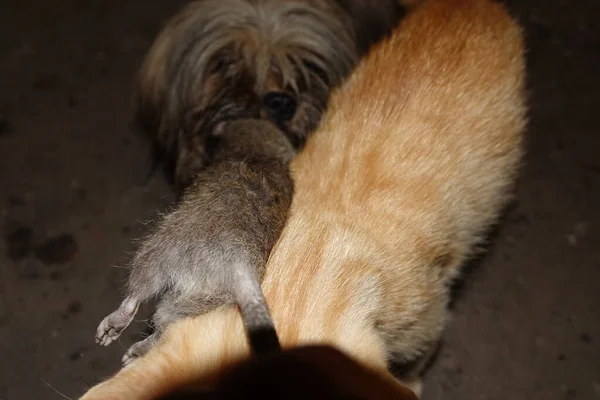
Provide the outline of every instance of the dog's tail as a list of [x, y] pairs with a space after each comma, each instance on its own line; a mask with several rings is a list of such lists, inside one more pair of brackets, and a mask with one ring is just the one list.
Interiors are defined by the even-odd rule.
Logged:
[[237, 266], [233, 287], [235, 299], [240, 308], [242, 317], [247, 333], [250, 346], [255, 355], [260, 356], [277, 351], [281, 349], [278, 336], [269, 310], [257, 276], [255, 268], [247, 264]]

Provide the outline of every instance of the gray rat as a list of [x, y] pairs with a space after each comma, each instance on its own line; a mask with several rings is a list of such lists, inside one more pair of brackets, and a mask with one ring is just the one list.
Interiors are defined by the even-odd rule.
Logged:
[[132, 345], [123, 358], [125, 365], [148, 351], [169, 324], [184, 317], [198, 315], [227, 304], [239, 305], [253, 351], [258, 354], [279, 348], [279, 342], [260, 286], [268, 257], [285, 224], [293, 193], [293, 184], [288, 165], [295, 153], [291, 143], [274, 124], [266, 120], [242, 120], [222, 122], [217, 132], [214, 157], [211, 163], [199, 173], [174, 210], [164, 215], [157, 228], [142, 244], [132, 260], [126, 298], [117, 310], [105, 317], [97, 328], [96, 342], [105, 346], [116, 340], [133, 319], [141, 303], [155, 297], [160, 297], [153, 319], [156, 331], [145, 339]]

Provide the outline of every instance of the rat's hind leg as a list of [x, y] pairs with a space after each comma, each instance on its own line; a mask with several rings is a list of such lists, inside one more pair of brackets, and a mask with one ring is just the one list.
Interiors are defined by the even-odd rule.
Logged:
[[156, 331], [144, 339], [135, 343], [131, 346], [129, 348], [122, 358], [121, 362], [122, 362], [123, 367], [127, 366], [138, 358], [146, 354], [157, 342], [160, 336], [159, 332]]
[[118, 338], [123, 330], [130, 324], [138, 310], [140, 303], [138, 299], [130, 296], [125, 299], [117, 310], [110, 314], [102, 320], [97, 329], [96, 338], [97, 343], [104, 346], [108, 346], [110, 343]]
[[172, 294], [165, 294], [158, 305], [152, 320], [156, 331], [146, 338], [134, 344], [130, 347], [122, 358], [122, 362], [124, 366], [128, 365], [136, 359], [145, 355], [160, 339], [160, 337], [167, 327], [178, 320], [188, 317], [202, 314], [216, 307], [219, 303], [206, 302], [207, 297], [203, 295], [196, 296], [179, 296]]
[[123, 366], [127, 366], [136, 359], [145, 355], [158, 341], [161, 335], [169, 325], [178, 320], [187, 316], [180, 306], [181, 301], [172, 293], [166, 293], [160, 301], [154, 314], [152, 320], [155, 330], [153, 333], [144, 339], [133, 344], [126, 352], [122, 359]]

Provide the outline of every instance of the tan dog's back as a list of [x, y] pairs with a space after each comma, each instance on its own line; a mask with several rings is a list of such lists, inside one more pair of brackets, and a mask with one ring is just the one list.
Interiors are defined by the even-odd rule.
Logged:
[[440, 336], [446, 314], [449, 283], [504, 206], [520, 160], [525, 114], [523, 94], [524, 63], [520, 30], [500, 6], [485, 0], [431, 0], [416, 10], [386, 43], [381, 44], [356, 70], [344, 87], [334, 95], [320, 129], [293, 163], [296, 190], [290, 220], [270, 260], [269, 272], [263, 286], [283, 341], [326, 338], [375, 363], [385, 362], [388, 357], [406, 362], [427, 352]]
[[[311, 343], [331, 344], [384, 375], [389, 361], [410, 362], [425, 356], [439, 339], [447, 314], [448, 284], [501, 211], [513, 183], [522, 152], [521, 145], [525, 123], [523, 50], [520, 30], [502, 7], [488, 0], [429, 0], [410, 14], [389, 40], [377, 46], [332, 98], [320, 128], [292, 164], [296, 189], [288, 223], [270, 259], [262, 286], [283, 346]], [[102, 398], [108, 392], [119, 398], [149, 398], [201, 377], [207, 384], [234, 361], [247, 356], [248, 350], [237, 310], [225, 309], [173, 325], [158, 348], [91, 392], [85, 398]]]

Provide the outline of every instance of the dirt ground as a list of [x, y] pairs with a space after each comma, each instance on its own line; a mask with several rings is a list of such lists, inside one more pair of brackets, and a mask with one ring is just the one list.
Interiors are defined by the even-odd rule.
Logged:
[[[148, 182], [144, 181], [149, 167], [147, 143], [130, 129], [129, 99], [132, 77], [162, 20], [173, 13], [183, 1], [106, 0], [5, 0], [0, 8], [0, 243], [0, 400], [75, 398], [91, 385], [118, 369], [120, 356], [144, 326], [142, 321], [120, 340], [120, 344], [101, 349], [94, 344], [94, 331], [101, 318], [118, 304], [125, 275], [123, 268], [146, 222], [171, 202], [170, 190], [159, 173]], [[600, 157], [600, 136], [598, 118], [600, 99], [600, 2], [594, 0], [571, 2], [565, 0], [511, 0], [510, 9], [524, 24], [527, 34], [531, 95], [531, 120], [526, 163], [518, 189], [517, 201], [510, 207], [487, 255], [473, 266], [457, 294], [454, 311], [439, 357], [427, 376], [424, 399], [600, 399]]]

